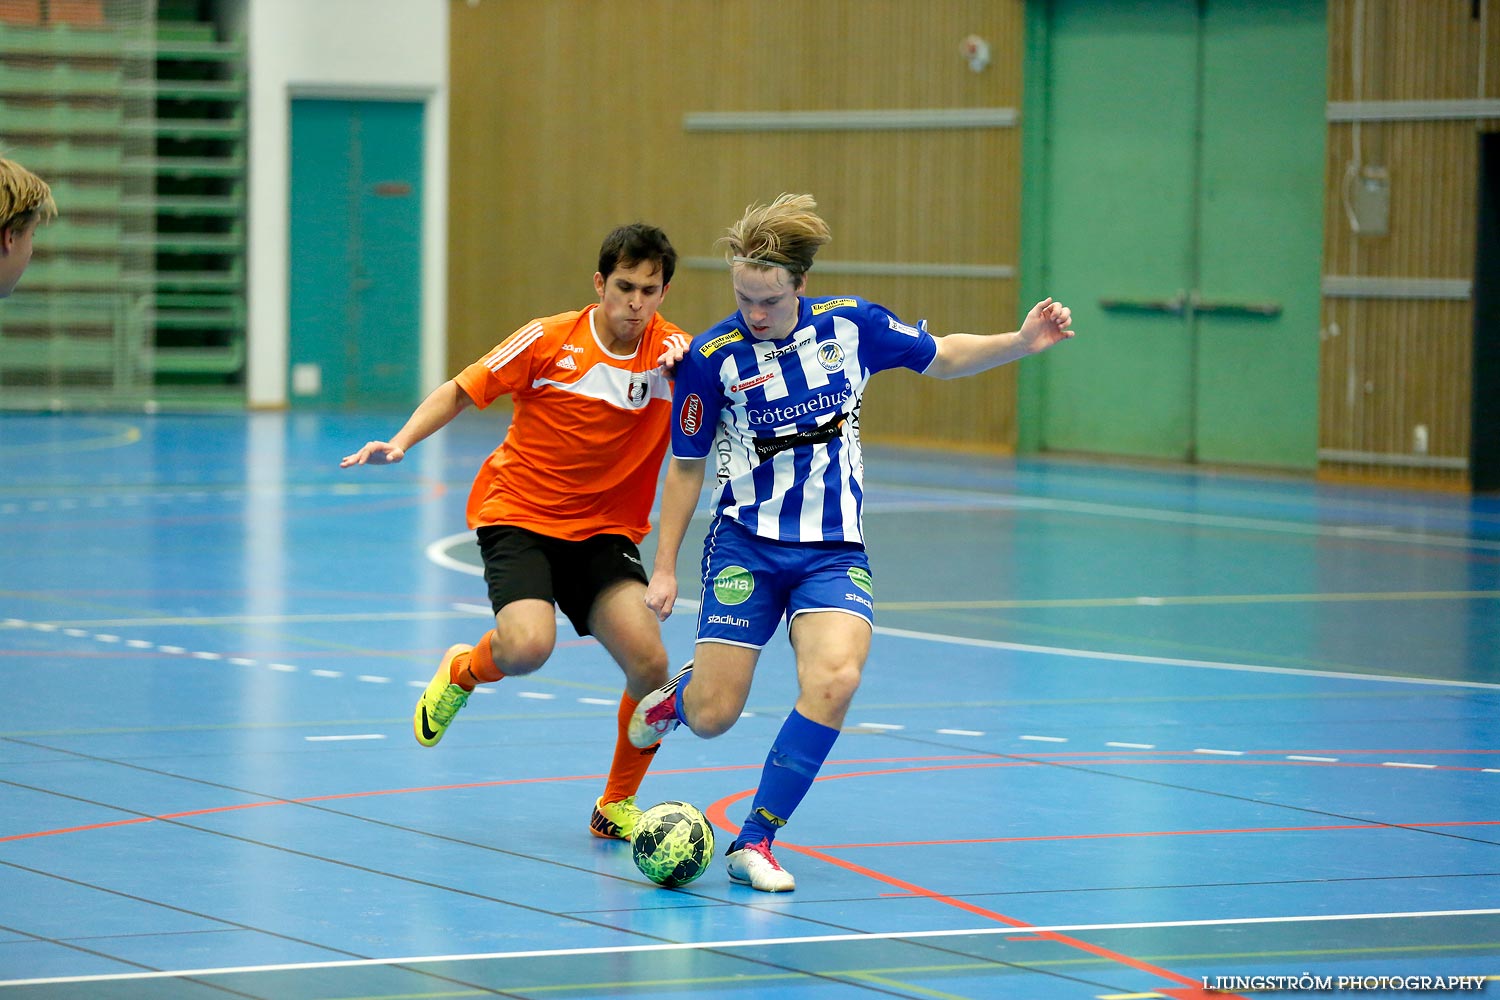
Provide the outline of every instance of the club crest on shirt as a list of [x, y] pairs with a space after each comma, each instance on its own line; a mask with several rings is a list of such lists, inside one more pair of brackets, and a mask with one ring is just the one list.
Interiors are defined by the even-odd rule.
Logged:
[[845, 353], [841, 344], [836, 341], [828, 341], [819, 345], [817, 352], [817, 360], [821, 367], [830, 372], [839, 370], [844, 366]]
[[638, 407], [644, 404], [647, 399], [649, 391], [649, 373], [640, 372], [631, 374], [627, 394], [627, 400], [630, 406]]

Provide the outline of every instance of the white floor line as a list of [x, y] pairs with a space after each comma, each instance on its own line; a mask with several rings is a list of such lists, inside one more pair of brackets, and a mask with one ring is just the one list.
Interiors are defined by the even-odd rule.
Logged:
[[1095, 651], [969, 638], [876, 626], [874, 632], [905, 638], [959, 645], [1086, 659], [1189, 667], [1193, 668], [1288, 675], [1318, 678], [1332, 678], [1380, 683], [1423, 685], [1491, 690], [1500, 690], [1500, 683], [1463, 681], [1393, 675], [1381, 675], [1200, 660]]
[[[1211, 514], [1198, 512], [1082, 501], [1004, 495], [993, 498], [994, 507], [1061, 512], [1083, 515], [1264, 532], [1342, 539], [1355, 539], [1454, 548], [1472, 548], [1492, 551], [1500, 548], [1500, 542], [1463, 535], [1441, 535], [1374, 525], [1327, 525], [1290, 520]], [[973, 503], [974, 491], [934, 487], [922, 489], [924, 493], [939, 497], [946, 495], [959, 497]]]
[[[970, 638], [877, 626], [875, 633], [933, 642], [1076, 658], [1209, 669], [1363, 681], [1374, 683], [1421, 685], [1489, 690], [1500, 690], [1500, 683], [1461, 681], [1391, 675], [1379, 675], [1214, 661], [1105, 652]], [[456, 543], [472, 539], [472, 533], [464, 532], [438, 539], [425, 548], [427, 558], [437, 564], [469, 575], [482, 576], [482, 567], [453, 558], [446, 550]], [[698, 602], [678, 599], [678, 610], [698, 610]]]
[[1258, 917], [1127, 923], [1050, 925], [869, 933], [609, 946], [602, 947], [343, 960], [321, 962], [214, 968], [0, 981], [0, 987], [89, 982], [106, 982], [240, 974], [471, 961], [608, 955], [887, 940], [909, 940], [969, 936], [1032, 936], [1045, 933], [1068, 934], [1087, 932], [1294, 923], [1500, 915], [1500, 909], [1426, 911]]
[[475, 537], [473, 533], [467, 531], [439, 538], [426, 547], [425, 554], [429, 561], [443, 567], [473, 576], [482, 577], [484, 572], [481, 566], [457, 559], [448, 554], [448, 549], [461, 542], [472, 542]]
[[312, 735], [303, 737], [305, 741], [314, 742], [366, 741], [387, 739], [384, 734], [351, 734], [347, 735]]

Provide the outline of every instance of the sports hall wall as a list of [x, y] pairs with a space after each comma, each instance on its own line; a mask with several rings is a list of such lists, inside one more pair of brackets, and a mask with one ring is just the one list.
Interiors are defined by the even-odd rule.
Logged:
[[[591, 277], [599, 239], [611, 225], [639, 217], [663, 226], [684, 258], [662, 312], [688, 329], [707, 327], [732, 309], [728, 277], [713, 242], [750, 202], [788, 191], [813, 192], [835, 231], [809, 280], [812, 293], [856, 292], [944, 331], [1012, 329], [1018, 306], [1021, 87], [1025, 5], [1019, 0], [979, 4], [957, 0], [794, 0], [772, 3], [623, 3], [458, 1], [451, 6], [453, 107], [450, 281], [451, 351], [454, 362], [475, 357], [539, 310], [575, 308], [592, 300]], [[863, 412], [867, 433], [1001, 448], [1015, 439], [1015, 371], [1003, 370], [947, 386], [901, 372], [882, 377]], [[973, 33], [992, 44], [990, 66], [975, 73], [960, 53], [960, 41]]]
[[[772, 4], [453, 1], [450, 8], [452, 101], [449, 302], [452, 364], [474, 357], [537, 311], [589, 302], [593, 249], [609, 225], [639, 216], [664, 226], [685, 258], [663, 311], [690, 330], [718, 320], [733, 304], [712, 242], [748, 203], [790, 189], [816, 193], [835, 230], [810, 280], [812, 292], [856, 292], [942, 331], [1013, 329], [1024, 303], [1058, 290], [1085, 316], [1083, 335], [1120, 352], [1089, 363], [1084, 343], [971, 380], [943, 384], [897, 372], [873, 384], [863, 426], [872, 437], [998, 450], [1042, 448], [1302, 469], [1360, 478], [1464, 486], [1467, 472], [1476, 131], [1498, 126], [1500, 21], [1493, 0], [1276, 0], [1053, 3], [874, 0], [785, 0]], [[1238, 199], [1240, 216], [1226, 216], [1231, 234], [1270, 209], [1294, 220], [1275, 231], [1283, 287], [1260, 293], [1247, 282], [1221, 316], [1204, 312], [1156, 346], [1127, 310], [1099, 308], [1107, 295], [1171, 303], [1183, 287], [1138, 287], [1131, 257], [1202, 252], [1222, 274], [1235, 272], [1234, 244], [1148, 246], [1098, 263], [1083, 286], [1056, 245], [1066, 234], [1083, 241], [1112, 222], [1103, 216], [1058, 223], [1072, 200], [1054, 186], [1065, 172], [1080, 196], [1118, 182], [1109, 170], [1048, 161], [1060, 110], [1049, 102], [1058, 73], [1074, 79], [1067, 91], [1119, 88], [1108, 68], [1139, 57], [1140, 36], [1093, 37], [1098, 58], [1058, 65], [1051, 56], [1111, 11], [1165, 36], [1190, 30], [1204, 11], [1230, 14], [1232, 36], [1293, 24], [1291, 49], [1270, 35], [1269, 80], [1296, 79], [1312, 105], [1296, 121], [1232, 155], [1292, 165], [1247, 175], [1239, 192], [1231, 170], [1206, 176], [1203, 201]], [[1191, 440], [1193, 416], [1167, 415], [1161, 440], [1112, 440], [1109, 434], [1174, 386], [1152, 381], [1151, 364], [1188, 365], [1184, 393], [1201, 401], [1200, 441]], [[1227, 135], [1264, 117], [1277, 94], [1240, 78], [1211, 113]], [[1382, 232], [1353, 233], [1346, 205], [1352, 181], [1388, 181], [1389, 213]], [[1187, 77], [1177, 92], [1159, 88], [1139, 111], [1142, 129], [1197, 98]], [[974, 69], [959, 46], [971, 34], [989, 41], [989, 65]], [[1236, 453], [1228, 444], [1265, 438], [1275, 428], [1284, 443]], [[1273, 336], [1255, 309], [1271, 305], [1283, 330]], [[1058, 9], [1090, 8], [1060, 29]], [[1144, 363], [1140, 378], [1122, 379], [1121, 364]], [[1223, 329], [1220, 349], [1203, 332], [1215, 322]], [[1108, 129], [1092, 147], [1107, 152]]]
[[421, 365], [423, 385], [433, 386], [447, 377], [444, 337], [447, 322], [444, 270], [447, 245], [448, 32], [446, 22], [448, 0], [220, 0], [218, 12], [228, 34], [244, 37], [250, 54], [249, 105], [248, 333], [250, 347], [246, 391], [247, 403], [254, 407], [279, 407], [288, 404], [288, 325], [290, 260], [291, 229], [299, 221], [291, 216], [289, 182], [292, 168], [289, 136], [292, 101], [302, 98], [334, 97], [355, 100], [419, 101], [424, 106], [422, 238], [405, 250], [421, 261], [420, 345], [407, 362]]
[[[1500, 131], [1500, 5], [1494, 0], [1415, 3], [1392, 0], [1336, 0], [1329, 4], [1329, 94], [1323, 271], [1323, 334], [1320, 365], [1320, 472], [1326, 476], [1365, 478], [1460, 488], [1468, 485], [1472, 435], [1500, 438], [1500, 426], [1471, 424], [1473, 392], [1500, 393], [1500, 384], [1472, 384], [1474, 336], [1500, 337], [1496, 329], [1475, 331], [1475, 287], [1483, 282], [1492, 295], [1500, 273], [1475, 273], [1479, 134]], [[1389, 188], [1386, 232], [1355, 233], [1346, 206], [1367, 182]]]

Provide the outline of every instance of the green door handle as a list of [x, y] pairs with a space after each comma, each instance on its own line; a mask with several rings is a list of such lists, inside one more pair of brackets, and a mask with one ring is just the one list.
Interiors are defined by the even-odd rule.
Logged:
[[1231, 316], [1274, 317], [1281, 315], [1282, 308], [1279, 303], [1234, 302], [1203, 300], [1195, 290], [1191, 292], [1180, 292], [1170, 299], [1101, 298], [1099, 302], [1101, 308], [1112, 311], [1147, 313], [1160, 313], [1181, 316], [1190, 312], [1212, 315]]
[[1197, 313], [1216, 315], [1264, 317], [1275, 317], [1281, 314], [1283, 307], [1278, 303], [1223, 302], [1199, 301], [1192, 306]]
[[1189, 299], [1186, 293], [1179, 291], [1175, 297], [1170, 299], [1101, 298], [1099, 303], [1102, 309], [1113, 311], [1145, 313], [1161, 313], [1182, 316], [1188, 307]]

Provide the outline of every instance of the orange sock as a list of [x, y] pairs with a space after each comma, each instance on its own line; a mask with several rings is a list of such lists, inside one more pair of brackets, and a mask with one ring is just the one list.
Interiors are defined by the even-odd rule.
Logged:
[[602, 800], [606, 803], [615, 802], [636, 794], [642, 783], [653, 757], [659, 748], [659, 743], [643, 750], [633, 746], [628, 739], [628, 722], [639, 701], [630, 698], [628, 694], [622, 693], [617, 719], [617, 739], [613, 758]]
[[479, 683], [490, 683], [502, 679], [504, 675], [500, 672], [494, 661], [490, 643], [495, 630], [490, 630], [483, 636], [470, 653], [455, 657], [450, 666], [450, 681], [471, 692]]

